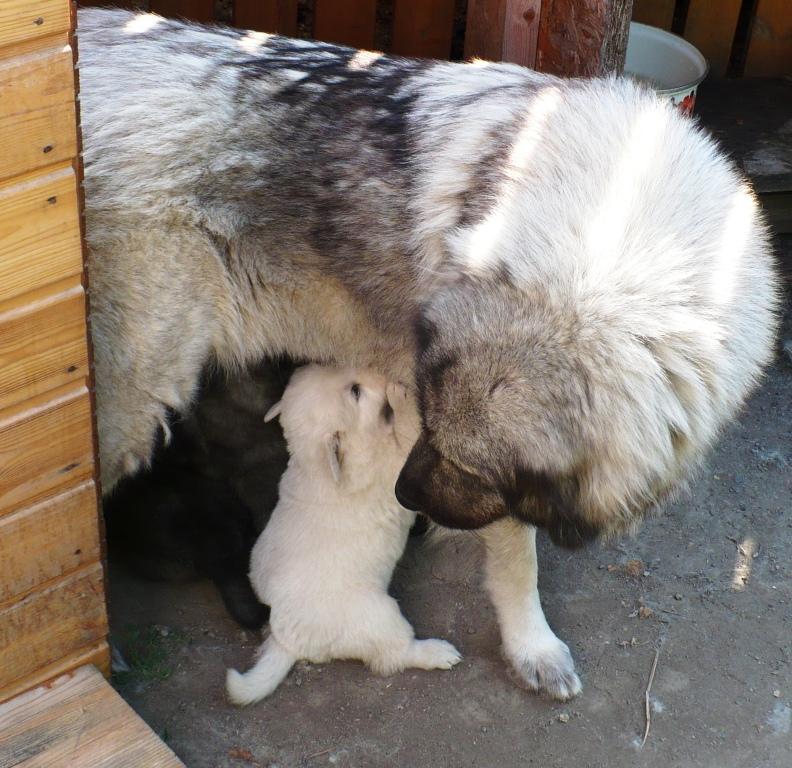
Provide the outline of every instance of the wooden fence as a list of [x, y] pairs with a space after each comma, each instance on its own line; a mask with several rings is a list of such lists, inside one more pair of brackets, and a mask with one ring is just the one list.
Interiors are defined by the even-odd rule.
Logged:
[[709, 60], [713, 75], [792, 75], [792, 0], [84, 0], [83, 5], [115, 5], [141, 8], [165, 15], [203, 21], [219, 21], [241, 27], [294, 36], [309, 37], [400, 54], [444, 59], [476, 56], [506, 60], [561, 74], [593, 74], [619, 61], [623, 32], [614, 28], [615, 21], [633, 6], [633, 19], [679, 33], [696, 45]]

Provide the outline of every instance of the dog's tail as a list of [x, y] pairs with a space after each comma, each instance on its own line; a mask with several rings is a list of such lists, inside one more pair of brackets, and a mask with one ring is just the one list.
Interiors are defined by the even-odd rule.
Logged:
[[297, 659], [278, 642], [274, 637], [270, 636], [265, 642], [260, 655], [254, 667], [243, 675], [234, 669], [227, 670], [226, 683], [226, 690], [231, 701], [235, 704], [242, 706], [252, 703], [264, 698], [272, 693], [284, 679]]

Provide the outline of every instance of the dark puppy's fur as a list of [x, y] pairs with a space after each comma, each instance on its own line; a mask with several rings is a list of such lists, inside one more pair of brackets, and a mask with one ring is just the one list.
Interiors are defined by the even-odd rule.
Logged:
[[278, 482], [288, 459], [279, 424], [262, 421], [266, 412], [279, 398], [292, 369], [290, 361], [264, 362], [253, 370], [230, 377], [207, 373], [197, 404], [187, 416], [172, 422], [172, 436], [167, 445], [160, 441], [151, 467], [123, 480], [104, 503], [111, 559], [125, 560], [136, 573], [148, 579], [176, 581], [199, 577], [210, 578], [216, 585], [231, 616], [244, 627], [256, 629], [266, 621], [269, 610], [258, 602], [248, 579], [250, 551], [276, 503]]

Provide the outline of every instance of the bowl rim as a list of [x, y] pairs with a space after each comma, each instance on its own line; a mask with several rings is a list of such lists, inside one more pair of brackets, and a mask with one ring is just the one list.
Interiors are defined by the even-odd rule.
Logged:
[[[704, 66], [704, 70], [702, 74], [692, 81], [676, 87], [666, 88], [652, 88], [656, 93], [662, 95], [671, 95], [695, 90], [700, 84], [710, 73], [710, 65], [707, 59], [698, 48], [681, 36], [667, 30], [640, 22], [630, 21], [630, 28], [639, 27], [661, 33], [661, 36], [667, 36], [675, 38], [683, 43], [687, 47], [693, 51], [700, 59]], [[629, 46], [629, 36], [627, 45]]]

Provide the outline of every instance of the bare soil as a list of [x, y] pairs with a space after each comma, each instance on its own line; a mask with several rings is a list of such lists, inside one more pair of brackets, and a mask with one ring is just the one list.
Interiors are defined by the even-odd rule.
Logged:
[[[249, 666], [259, 638], [234, 626], [210, 584], [155, 585], [137, 580], [110, 563], [111, 613], [115, 641], [134, 666], [115, 680], [120, 692], [191, 768], [266, 766], [537, 766], [699, 768], [784, 768], [792, 763], [792, 353], [783, 352], [783, 340], [792, 340], [792, 314], [788, 307], [776, 364], [736, 424], [727, 432], [688, 494], [646, 524], [635, 537], [570, 554], [541, 541], [541, 591], [549, 622], [572, 649], [585, 687], [581, 696], [564, 705], [527, 693], [514, 685], [501, 658], [495, 614], [481, 587], [481, 558], [475, 537], [436, 550], [413, 540], [394, 578], [393, 590], [419, 635], [451, 639], [465, 655], [462, 663], [450, 672], [409, 672], [389, 678], [375, 677], [358, 664], [300, 665], [269, 700], [241, 711], [227, 704], [223, 692], [225, 668]], [[650, 696], [651, 728], [643, 748], [645, 693], [653, 659], [660, 651]], [[792, 237], [779, 241], [788, 258], [792, 253]]]

